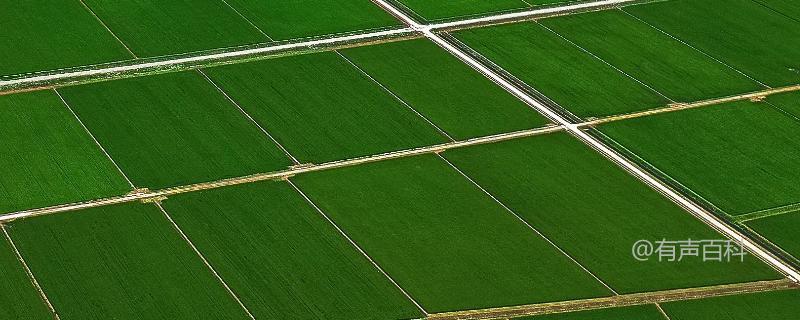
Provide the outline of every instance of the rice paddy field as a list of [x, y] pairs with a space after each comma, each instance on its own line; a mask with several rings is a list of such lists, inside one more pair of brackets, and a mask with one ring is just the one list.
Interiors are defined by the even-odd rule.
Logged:
[[287, 1], [223, 0], [83, 0], [52, 3], [37, 0], [0, 4], [0, 208], [0, 319], [521, 319], [528, 320], [639, 319], [644, 320], [793, 319], [800, 309], [800, 6], [789, 0], [422, 1], [418, 0]]

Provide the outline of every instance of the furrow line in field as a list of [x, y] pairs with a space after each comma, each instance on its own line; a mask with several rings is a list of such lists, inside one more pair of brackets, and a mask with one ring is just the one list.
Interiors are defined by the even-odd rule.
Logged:
[[562, 127], [585, 144], [590, 147], [634, 176], [685, 209], [711, 227], [729, 238], [738, 242], [745, 248], [756, 256], [796, 282], [800, 282], [800, 273], [773, 253], [767, 250], [735, 228], [729, 225], [719, 217], [708, 211], [641, 168], [637, 164], [623, 156], [597, 138], [586, 132], [579, 126], [571, 122], [563, 116], [551, 109], [498, 73], [485, 65], [464, 51], [415, 21], [410, 17], [384, 0], [373, 0], [378, 3], [388, 12], [396, 16], [413, 29], [422, 31], [426, 37], [477, 71], [483, 74], [503, 88]]
[[741, 294], [783, 290], [796, 290], [800, 287], [794, 282], [785, 279], [781, 280], [763, 281], [693, 288], [626, 294], [616, 296], [546, 303], [518, 306], [440, 313], [429, 315], [428, 320], [497, 319], [550, 314], [641, 305], [708, 298]]

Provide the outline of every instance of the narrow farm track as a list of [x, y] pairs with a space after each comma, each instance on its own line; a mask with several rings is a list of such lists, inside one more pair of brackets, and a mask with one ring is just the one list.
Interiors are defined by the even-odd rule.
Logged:
[[420, 24], [408, 15], [384, 0], [373, 0], [391, 14], [396, 16], [414, 30], [422, 31], [426, 37], [496, 83], [503, 88], [562, 127], [578, 139], [627, 171], [634, 176], [688, 211], [712, 228], [720, 232], [727, 237], [740, 243], [745, 248], [756, 256], [796, 282], [800, 282], [800, 272], [754, 241], [735, 228], [729, 225], [719, 217], [708, 211], [641, 168], [637, 164], [621, 155], [598, 139], [585, 131], [579, 126], [545, 105], [536, 98], [518, 87], [499, 73], [473, 57], [468, 53], [447, 41], [441, 36], [425, 26]]
[[[322, 50], [335, 50], [355, 46], [359, 46], [408, 37], [419, 37], [420, 30], [409, 28], [393, 29], [302, 41], [276, 44], [267, 44], [254, 48], [232, 49], [211, 53], [197, 53], [179, 57], [130, 61], [110, 66], [88, 66], [61, 70], [45, 71], [41, 74], [33, 74], [7, 80], [0, 80], [0, 96], [33, 88], [52, 88], [64, 85], [134, 76], [142, 74], [190, 69], [221, 63], [283, 55], [295, 54], [300, 52]], [[493, 15], [477, 18], [423, 26], [427, 30], [452, 30], [479, 27], [493, 24], [506, 23], [597, 10], [616, 8], [627, 4], [644, 2], [642, 0], [602, 0], [569, 5], [527, 10], [521, 12]]]
[[599, 298], [536, 304], [508, 307], [440, 313], [431, 315], [426, 319], [437, 320], [493, 319], [504, 319], [525, 316], [530, 316], [610, 308], [650, 304], [726, 296], [731, 295], [782, 290], [796, 290], [800, 287], [797, 283], [785, 280], [764, 281], [672, 290], [629, 294]]

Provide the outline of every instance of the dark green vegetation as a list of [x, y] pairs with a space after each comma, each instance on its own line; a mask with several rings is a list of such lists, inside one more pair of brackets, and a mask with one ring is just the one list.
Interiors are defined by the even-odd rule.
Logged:
[[3, 30], [0, 39], [0, 76], [91, 64], [123, 60], [132, 58], [121, 44], [77, 1], [27, 0], [29, 1], [7, 1], [0, 5], [0, 30]]
[[368, 46], [341, 51], [344, 55], [442, 129], [457, 140], [539, 127], [548, 122], [534, 110], [492, 82], [428, 40], [419, 39], [372, 46]]
[[533, 22], [524, 22], [513, 24], [455, 32], [456, 37], [483, 55], [576, 115], [582, 117], [596, 117], [642, 110], [662, 106], [670, 102], [651, 90], [559, 37], [545, 28]]
[[9, 231], [40, 284], [62, 319], [140, 319], [145, 315], [150, 319], [248, 319], [243, 310], [196, 254], [180, 236], [162, 213], [154, 205], [134, 204], [109, 206], [76, 212], [32, 218], [12, 223]]
[[334, 52], [317, 53], [213, 68], [206, 70], [209, 76], [300, 161], [318, 163], [441, 143], [448, 141], [436, 129]]
[[227, 2], [245, 17], [273, 39], [280, 40], [364, 30], [390, 26], [396, 26], [401, 23], [369, 0], [350, 0], [346, 1], [326, 0], [272, 1], [252, 0], [227, 0]]
[[772, 9], [796, 20], [800, 22], [800, 3], [795, 0], [754, 0], [754, 1]]
[[583, 14], [573, 15], [540, 21], [545, 25], [611, 64], [650, 86], [675, 101], [688, 102], [731, 95], [764, 89], [761, 85], [721, 63], [655, 29], [620, 10], [609, 10]]
[[753, 77], [771, 86], [777, 86], [800, 83], [800, 45], [800, 22], [783, 15], [750, 0], [678, 0], [626, 7], [625, 10], [672, 35], [725, 62]]
[[600, 127], [601, 131], [654, 166], [729, 214], [738, 215], [800, 202], [800, 143], [800, 122], [764, 103], [758, 104], [745, 101], [615, 122]]
[[1, 230], [0, 232], [0, 270], [2, 270], [2, 275], [0, 279], [0, 309], [0, 318], [5, 319], [48, 319], [53, 317], [26, 273], [22, 264], [14, 253], [13, 248], [7, 240]]
[[732, 320], [748, 320], [752, 319], [767, 320], [775, 320], [794, 319], [800, 311], [800, 290], [788, 290], [786, 291], [778, 291], [702, 299], [663, 303], [662, 307], [672, 320], [688, 320], [709, 319]]
[[610, 295], [608, 290], [476, 187], [435, 155], [427, 155], [301, 175], [295, 178], [298, 186], [405, 289], [430, 312], [448, 311], [514, 305]]
[[769, 96], [767, 102], [774, 106], [780, 110], [787, 113], [799, 121], [800, 121], [800, 90], [795, 92], [787, 93], [777, 95]]
[[791, 255], [800, 260], [800, 212], [795, 212], [787, 213], [746, 222], [745, 224]]
[[647, 261], [637, 261], [631, 254], [632, 245], [640, 239], [651, 240], [724, 239], [723, 237], [671, 202], [567, 134], [561, 133], [447, 151], [443, 155], [511, 209], [522, 217], [619, 293], [652, 291], [779, 278], [778, 274], [755, 258], [749, 257], [743, 262], [704, 263], [701, 258], [691, 257], [679, 262], [659, 262], [656, 256]]
[[436, 1], [424, 0], [397, 0], [397, 1], [428, 21], [477, 15], [481, 15], [528, 8], [531, 5], [553, 5], [570, 1], [566, 0], [464, 0], [440, 0]]
[[192, 193], [173, 197], [164, 202], [165, 209], [237, 294], [257, 319], [408, 319], [421, 317], [415, 306], [300, 195], [285, 182], [267, 182]]
[[39, 91], [5, 96], [0, 96], [0, 147], [0, 195], [0, 213], [48, 206], [123, 194], [130, 191], [130, 187], [115, 167], [53, 91]]
[[64, 97], [95, 136], [137, 187], [160, 188], [214, 180], [282, 169], [292, 164], [276, 145], [205, 79], [196, 72], [184, 72], [98, 83], [60, 89]]
[[663, 316], [654, 305], [642, 305], [629, 307], [604, 309], [547, 315], [520, 318], [515, 320], [664, 320]]
[[222, 1], [214, 0], [179, 0], [175, 1], [143, 0], [83, 0], [105, 24], [139, 57], [146, 57], [184, 53], [203, 50], [265, 42], [269, 39], [261, 33]]

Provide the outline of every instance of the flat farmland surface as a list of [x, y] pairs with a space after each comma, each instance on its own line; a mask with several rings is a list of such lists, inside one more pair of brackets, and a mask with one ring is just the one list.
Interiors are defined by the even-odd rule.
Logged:
[[459, 140], [544, 126], [548, 121], [531, 108], [430, 41], [423, 39], [412, 40], [344, 50], [341, 53], [412, 106], [455, 139]]
[[265, 42], [269, 40], [222, 1], [212, 0], [174, 0], [170, 1], [148, 0], [83, 0], [123, 42], [139, 57], [148, 57], [182, 53]]
[[789, 114], [800, 121], [800, 92], [793, 92], [777, 95], [769, 96], [767, 101], [781, 110]]
[[39, 91], [37, 92], [0, 96], [0, 150], [0, 195], [0, 213], [4, 213], [123, 194], [130, 191], [130, 187], [114, 166], [53, 91]]
[[519, 318], [515, 320], [624, 320], [664, 320], [663, 316], [654, 305], [641, 305], [639, 306], [603, 309], [565, 313]]
[[40, 284], [62, 319], [141, 319], [145, 314], [148, 319], [248, 319], [245, 313], [163, 215], [154, 205], [134, 204], [110, 206], [63, 214], [44, 216], [11, 223], [9, 231]]
[[763, 86], [719, 62], [655, 29], [620, 10], [608, 10], [542, 20], [541, 23], [593, 53], [613, 65], [676, 101], [689, 102], [765, 89]]
[[800, 45], [800, 22], [783, 15], [749, 0], [708, 0], [704, 1], [679, 0], [626, 7], [625, 10], [672, 35], [725, 62], [753, 77], [771, 86], [777, 86], [800, 83]]
[[0, 76], [107, 62], [123, 60], [132, 58], [121, 44], [77, 1], [63, 1], [32, 0], [28, 1], [6, 1], [0, 4], [0, 29], [4, 32], [0, 39]]
[[333, 52], [326, 52], [207, 69], [207, 74], [261, 125], [302, 162], [320, 163], [440, 143], [448, 141], [436, 129]]
[[354, 0], [346, 1], [324, 0], [274, 1], [244, 0], [227, 0], [227, 2], [274, 40], [282, 40], [373, 29], [392, 26], [399, 26], [400, 22], [369, 0]]
[[720, 239], [724, 238], [673, 203], [626, 173], [598, 154], [566, 134], [553, 134], [447, 151], [443, 155], [490, 192], [618, 292], [623, 293], [643, 292], [780, 278], [777, 273], [753, 257], [747, 257], [746, 262], [718, 263], [703, 262], [701, 258], [688, 258], [679, 262], [659, 262], [657, 255], [648, 261], [637, 261], [631, 254], [632, 245], [642, 239], [654, 242], [659, 240]]
[[60, 89], [63, 96], [95, 136], [137, 187], [160, 188], [214, 180], [276, 170], [286, 167], [292, 163], [265, 134], [199, 74], [194, 71], [112, 81]]
[[527, 8], [528, 4], [521, 0], [448, 0], [440, 1], [418, 0], [396, 0], [401, 3], [419, 15], [430, 21], [437, 20], [496, 12]]
[[258, 319], [408, 319], [421, 317], [416, 307], [297, 192], [286, 182], [265, 182], [175, 196], [164, 202], [164, 206], [177, 223]]
[[0, 277], [0, 302], [0, 316], [3, 319], [48, 319], [52, 318], [52, 314], [42, 299], [26, 273], [22, 264], [14, 253], [13, 248], [4, 235], [0, 234], [0, 270], [2, 270], [2, 277]]
[[662, 307], [672, 320], [722, 319], [729, 320], [747, 320], [751, 319], [772, 320], [794, 319], [800, 310], [800, 290], [787, 290], [762, 293], [729, 296], [704, 299], [664, 303]]
[[559, 37], [545, 28], [532, 22], [521, 23], [460, 31], [454, 35], [469, 46], [501, 67], [576, 115], [583, 118], [604, 116], [648, 109], [665, 105], [670, 102], [649, 89]]
[[754, 230], [796, 258], [800, 259], [800, 227], [800, 211], [793, 212], [746, 222], [746, 225]]
[[796, 20], [800, 21], [800, 3], [794, 0], [754, 0], [754, 1], [792, 18]]
[[601, 126], [600, 130], [629, 150], [729, 214], [738, 215], [800, 202], [800, 142], [797, 138], [800, 133], [800, 122], [765, 104], [754, 104], [750, 102], [733, 103], [616, 122]]
[[294, 178], [301, 189], [380, 265], [429, 312], [450, 311], [524, 304], [611, 295], [607, 289], [505, 210], [436, 156], [427, 155], [303, 175]]

